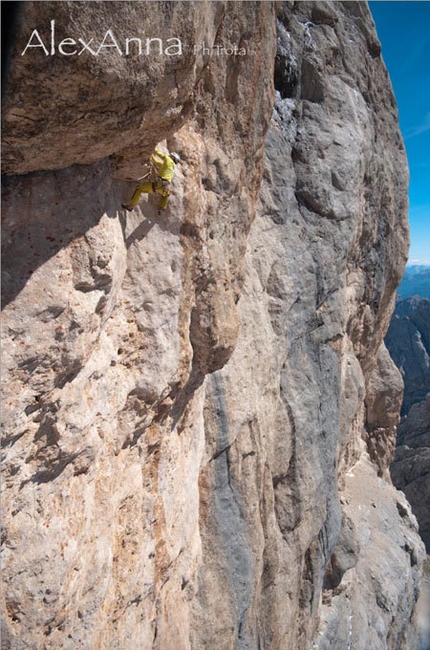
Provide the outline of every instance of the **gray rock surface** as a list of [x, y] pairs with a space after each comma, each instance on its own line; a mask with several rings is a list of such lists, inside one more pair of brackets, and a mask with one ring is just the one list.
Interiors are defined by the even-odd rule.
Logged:
[[394, 364], [384, 344], [382, 343], [378, 353], [376, 366], [370, 374], [365, 402], [367, 427], [365, 439], [371, 459], [378, 468], [380, 474], [388, 476], [387, 469], [394, 457], [396, 438], [393, 434], [399, 421], [399, 412], [401, 407], [403, 395], [403, 383], [401, 373]]
[[407, 238], [404, 155], [398, 138], [393, 152], [387, 145], [395, 133], [385, 120], [395, 113], [387, 86], [376, 83], [378, 61], [370, 53], [357, 69], [367, 31], [361, 33], [354, 18], [335, 5], [318, 3], [318, 17], [312, 20], [315, 4], [297, 3], [292, 12], [286, 8], [278, 23], [277, 93], [273, 118], [266, 141], [266, 159], [258, 215], [251, 228], [246, 257], [246, 280], [239, 303], [241, 326], [238, 344], [228, 364], [217, 373], [206, 391], [207, 464], [202, 475], [216, 493], [202, 529], [203, 554], [196, 614], [199, 623], [206, 617], [212, 595], [225, 593], [225, 576], [235, 576], [228, 563], [247, 527], [247, 540], [242, 542], [242, 589], [236, 591], [231, 606], [219, 612], [215, 630], [209, 620], [194, 647], [213, 649], [234, 647], [221, 631], [237, 632], [237, 648], [418, 648], [418, 638], [409, 618], [416, 599], [422, 552], [409, 506], [390, 484], [387, 468], [393, 456], [402, 392], [401, 378], [382, 343], [393, 305], [393, 293], [406, 259]]
[[[83, 58], [66, 68], [63, 62], [18, 58], [5, 104], [4, 297], [4, 408], [3, 644], [5, 649], [99, 650], [303, 650], [350, 647], [359, 650], [419, 648], [414, 616], [423, 551], [408, 503], [386, 478], [394, 440], [400, 384], [382, 344], [407, 256], [407, 168], [395, 103], [368, 8], [364, 2], [297, 2], [96, 3], [26, 3], [19, 41], [34, 24], [49, 25], [50, 18], [86, 37], [112, 20], [123, 37], [139, 19], [181, 34], [185, 40], [246, 46], [246, 57], [189, 54], [170, 68], [165, 62]], [[174, 178], [169, 209], [159, 218], [155, 197], [145, 197], [136, 211], [126, 215], [118, 208], [134, 187], [126, 179], [141, 176], [141, 159], [156, 145], [179, 151], [183, 161]]]
[[424, 566], [423, 578], [421, 584], [421, 591], [417, 606], [417, 617], [420, 633], [421, 650], [424, 650], [430, 647], [430, 557], [428, 554]]
[[397, 488], [403, 491], [411, 505], [419, 524], [421, 536], [426, 544], [427, 552], [430, 548], [430, 513], [429, 509], [430, 497], [430, 394], [425, 400], [412, 406], [407, 416], [403, 419], [398, 428], [398, 441], [394, 461], [390, 468], [391, 477]]
[[429, 509], [430, 487], [430, 300], [416, 296], [403, 301], [398, 302], [385, 340], [391, 355], [403, 376], [405, 389], [402, 409], [403, 417], [398, 427], [397, 444], [394, 461], [390, 468], [391, 477], [397, 488], [404, 491], [418, 520], [421, 535], [428, 550], [430, 546], [430, 514]]
[[[272, 67], [275, 55], [275, 15], [272, 3], [257, 3], [245, 15], [238, 3], [54, 3], [25, 3], [5, 107], [4, 140], [5, 181], [3, 243], [4, 426], [3, 637], [4, 647], [88, 648], [185, 648], [190, 646], [190, 605], [198, 587], [196, 576], [201, 557], [198, 478], [203, 449], [202, 385], [206, 374], [223, 365], [234, 347], [238, 328], [236, 305], [243, 274], [241, 261], [258, 194], [265, 135], [273, 107]], [[112, 26], [121, 37], [143, 24], [183, 37], [184, 46], [203, 41], [245, 46], [249, 54], [241, 59], [187, 51], [174, 66], [154, 56], [129, 61], [113, 56], [69, 60], [45, 59], [42, 51], [19, 56], [35, 24], [42, 30], [52, 20], [85, 39]], [[159, 218], [157, 197], [144, 197], [139, 208], [127, 215], [119, 207], [130, 195], [142, 172], [142, 163], [156, 145], [178, 151], [184, 161], [175, 176], [169, 210]], [[17, 105], [25, 114], [19, 130], [13, 115]], [[29, 128], [27, 116], [44, 116]]]
[[397, 303], [385, 340], [391, 356], [403, 375], [405, 387], [403, 403], [401, 413], [406, 416], [413, 404], [423, 401], [430, 390], [430, 300], [416, 296]]

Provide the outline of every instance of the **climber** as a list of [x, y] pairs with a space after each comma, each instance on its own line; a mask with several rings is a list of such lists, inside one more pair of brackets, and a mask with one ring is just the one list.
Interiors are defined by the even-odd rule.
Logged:
[[123, 208], [129, 211], [136, 207], [142, 194], [155, 192], [161, 195], [159, 214], [166, 208], [170, 193], [169, 188], [175, 169], [175, 165], [180, 162], [180, 158], [178, 154], [174, 152], [168, 154], [155, 150], [151, 157], [151, 163], [157, 168], [157, 176], [155, 181], [145, 183], [136, 187], [129, 204], [122, 204]]

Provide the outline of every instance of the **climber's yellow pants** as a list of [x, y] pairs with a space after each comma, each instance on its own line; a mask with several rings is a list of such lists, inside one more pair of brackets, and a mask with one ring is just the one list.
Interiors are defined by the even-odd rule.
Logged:
[[131, 199], [130, 204], [135, 207], [138, 203], [140, 198], [143, 193], [153, 193], [155, 192], [161, 194], [160, 208], [165, 209], [167, 205], [170, 193], [168, 188], [169, 188], [170, 183], [160, 178], [159, 178], [153, 182], [147, 182], [141, 185], [136, 188]]

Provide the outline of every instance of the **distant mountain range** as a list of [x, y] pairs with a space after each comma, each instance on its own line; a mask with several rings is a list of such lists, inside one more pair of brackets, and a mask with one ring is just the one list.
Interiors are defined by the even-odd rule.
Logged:
[[407, 265], [402, 281], [398, 289], [399, 299], [404, 300], [412, 296], [418, 296], [430, 299], [430, 265]]

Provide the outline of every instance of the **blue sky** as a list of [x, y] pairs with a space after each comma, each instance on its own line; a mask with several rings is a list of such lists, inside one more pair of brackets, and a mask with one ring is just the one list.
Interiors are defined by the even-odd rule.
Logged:
[[369, 2], [382, 48], [382, 55], [389, 72], [398, 104], [400, 124], [404, 139], [408, 156], [410, 172], [410, 188], [409, 192], [410, 204], [409, 216], [411, 231], [411, 247], [408, 262], [430, 263], [430, 1], [413, 1], [380, 0]]

